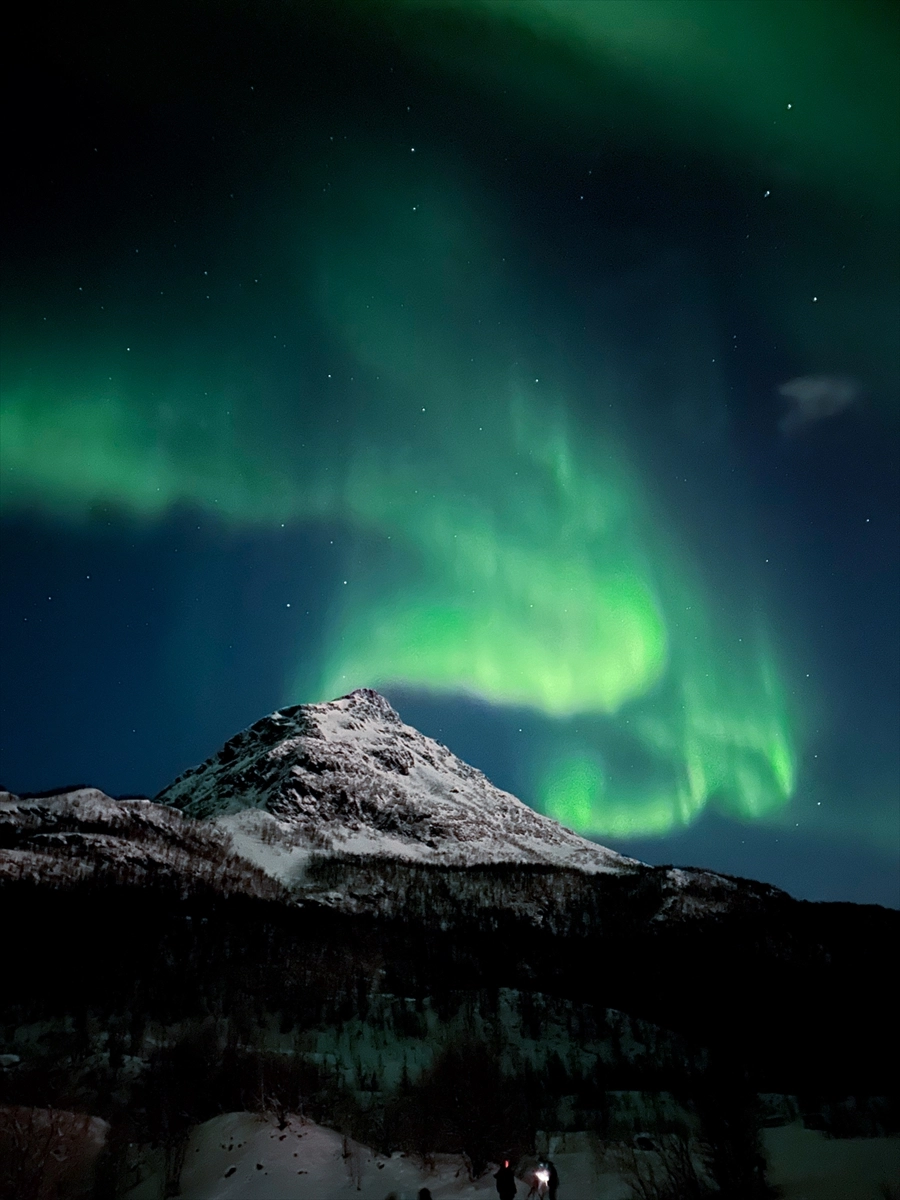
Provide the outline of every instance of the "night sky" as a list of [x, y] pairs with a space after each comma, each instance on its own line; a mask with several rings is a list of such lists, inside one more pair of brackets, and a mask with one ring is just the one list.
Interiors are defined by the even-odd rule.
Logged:
[[34, 8], [20, 37], [6, 39], [2, 392], [2, 673], [0, 781], [18, 792], [86, 782], [112, 793], [152, 794], [240, 729], [275, 708], [378, 686], [405, 717], [534, 806], [590, 837], [648, 861], [700, 865], [771, 881], [802, 897], [897, 903], [900, 829], [900, 7], [872, 0], [413, 0], [138, 3]]

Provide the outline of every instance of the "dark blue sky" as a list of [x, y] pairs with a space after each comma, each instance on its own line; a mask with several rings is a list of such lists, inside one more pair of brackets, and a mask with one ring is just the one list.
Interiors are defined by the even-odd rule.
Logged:
[[19, 792], [77, 783], [151, 795], [242, 727], [286, 702], [319, 701], [359, 685], [381, 686], [405, 717], [530, 803], [603, 842], [651, 861], [702, 865], [769, 880], [805, 897], [900, 903], [900, 321], [897, 12], [881, 3], [669, 2], [587, 6], [524, 0], [512, 7], [397, 2], [370, 5], [224, 5], [215, 18], [196, 4], [59, 13], [26, 29], [4, 71], [15, 121], [6, 155], [0, 522], [2, 535], [0, 781]]

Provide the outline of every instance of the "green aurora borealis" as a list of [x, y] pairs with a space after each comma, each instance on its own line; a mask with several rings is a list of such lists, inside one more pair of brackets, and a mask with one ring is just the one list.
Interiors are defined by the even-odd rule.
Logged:
[[[17, 486], [69, 514], [107, 500], [148, 518], [179, 502], [210, 509], [234, 523], [333, 518], [372, 535], [368, 555], [339, 610], [314, 697], [329, 698], [354, 686], [395, 684], [476, 695], [494, 704], [534, 708], [552, 718], [629, 712], [650, 778], [626, 788], [587, 786], [580, 752], [543, 776], [538, 794], [552, 814], [590, 834], [659, 833], [693, 818], [714, 792], [739, 814], [752, 817], [786, 802], [793, 784], [792, 735], [774, 665], [753, 638], [735, 652], [686, 564], [653, 551], [663, 541], [623, 447], [601, 427], [577, 436], [566, 418], [565, 364], [542, 354], [549, 376], [527, 374], [516, 352], [516, 304], [509, 284], [490, 287], [465, 268], [469, 258], [506, 259], [462, 197], [417, 176], [355, 198], [303, 238], [320, 250], [311, 274], [313, 300], [345, 360], [366, 377], [365, 404], [349, 413], [327, 395], [328, 381], [299, 399], [287, 419], [303, 430], [275, 453], [277, 412], [256, 456], [239, 429], [217, 421], [218, 396], [194, 436], [141, 386], [87, 384], [78, 396], [54, 381], [11, 390], [3, 412], [3, 464], [8, 494]], [[234, 383], [227, 402], [248, 424], [253, 415], [253, 392]], [[387, 541], [396, 542], [403, 561], [379, 584], [378, 565]], [[596, 387], [616, 403], [616, 380], [599, 378]], [[350, 426], [347, 435], [332, 432], [336, 410]]]
[[[344, 8], [359, 45], [389, 46], [400, 68], [432, 89], [422, 103], [409, 83], [365, 108], [363, 82], [350, 87], [342, 110], [303, 95], [312, 115], [292, 124], [289, 66], [275, 67], [251, 116], [242, 116], [254, 83], [233, 98], [226, 67], [199, 73], [196, 94], [228, 91], [222, 125], [249, 131], [219, 151], [201, 199], [181, 181], [107, 220], [78, 215], [91, 237], [48, 254], [28, 278], [13, 269], [5, 337], [0, 443], [4, 510], [76, 530], [105, 517], [144, 526], [193, 509], [236, 531], [327, 526], [346, 547], [319, 641], [295, 645], [278, 703], [326, 699], [362, 685], [474, 699], [533, 722], [518, 768], [526, 799], [577, 830], [601, 838], [659, 837], [692, 824], [710, 804], [737, 821], [787, 822], [812, 727], [827, 704], [806, 681], [803, 623], [787, 591], [772, 580], [729, 415], [731, 330], [713, 268], [690, 250], [657, 251], [646, 213], [625, 232], [597, 219], [598, 252], [580, 249], [588, 224], [562, 227], [504, 177], [502, 146], [513, 136], [535, 157], [566, 155], [585, 195], [615, 190], [622, 161], [714, 163], [744, 190], [753, 256], [740, 260], [740, 311], [761, 313], [795, 374], [845, 371], [867, 380], [872, 418], [894, 434], [894, 276], [881, 250], [893, 235], [897, 181], [896, 122], [890, 102], [897, 75], [885, 42], [849, 5], [795, 0], [793, 6], [708, 0], [398, 3]], [[658, 467], [667, 446], [683, 435], [712, 529], [695, 529], [691, 506]], [[174, 66], [154, 74], [152, 57], [131, 83], [124, 61], [113, 67], [115, 88], [172, 102]], [[762, 209], [767, 188], [795, 191], [797, 208]], [[552, 194], [553, 178], [525, 167], [540, 197]], [[445, 90], [461, 114], [439, 127]], [[645, 296], [647, 328], [626, 326]], [[712, 540], [726, 546], [713, 570], [706, 561]], [[820, 252], [835, 227], [842, 244]], [[100, 53], [86, 35], [88, 64]]]

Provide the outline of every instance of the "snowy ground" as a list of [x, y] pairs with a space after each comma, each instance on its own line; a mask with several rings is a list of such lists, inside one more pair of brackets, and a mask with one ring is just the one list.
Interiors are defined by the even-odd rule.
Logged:
[[769, 1179], [783, 1188], [783, 1200], [881, 1200], [880, 1184], [889, 1183], [896, 1189], [900, 1188], [900, 1138], [866, 1138], [828, 1139], [821, 1132], [805, 1129], [799, 1120], [791, 1125], [764, 1130], [763, 1138], [770, 1165]]
[[[474, 1182], [469, 1179], [465, 1163], [459, 1156], [439, 1155], [432, 1170], [400, 1152], [385, 1158], [332, 1130], [294, 1118], [280, 1131], [275, 1121], [246, 1113], [230, 1113], [216, 1118], [195, 1129], [187, 1149], [181, 1180], [182, 1200], [350, 1200], [416, 1200], [420, 1189], [427, 1186], [434, 1200], [469, 1197], [496, 1198], [493, 1175], [496, 1165]], [[614, 1175], [598, 1174], [591, 1154], [583, 1150], [572, 1153], [554, 1151], [554, 1160], [565, 1185], [565, 1200], [590, 1200], [593, 1196], [611, 1200], [628, 1200], [629, 1192]], [[160, 1194], [160, 1180], [156, 1173], [128, 1193], [124, 1200], [155, 1200]], [[531, 1179], [519, 1182], [519, 1197], [528, 1197]]]
[[[416, 1200], [420, 1188], [427, 1187], [435, 1200], [466, 1197], [495, 1198], [493, 1168], [473, 1183], [460, 1157], [439, 1156], [432, 1171], [402, 1153], [385, 1158], [332, 1130], [292, 1117], [282, 1131], [275, 1121], [246, 1113], [231, 1113], [212, 1119], [195, 1130], [187, 1148], [181, 1179], [183, 1200], [387, 1200]], [[831, 1140], [798, 1124], [764, 1131], [771, 1166], [770, 1179], [784, 1188], [784, 1200], [878, 1200], [880, 1183], [900, 1180], [900, 1139], [851, 1139]], [[551, 1141], [551, 1152], [561, 1179], [560, 1200], [630, 1200], [632, 1194], [622, 1178], [603, 1169], [602, 1157], [591, 1150], [590, 1135], [569, 1135]], [[157, 1200], [161, 1195], [159, 1175], [153, 1174], [126, 1195], [125, 1200]], [[530, 1177], [519, 1182], [519, 1197], [524, 1200], [529, 1196]]]

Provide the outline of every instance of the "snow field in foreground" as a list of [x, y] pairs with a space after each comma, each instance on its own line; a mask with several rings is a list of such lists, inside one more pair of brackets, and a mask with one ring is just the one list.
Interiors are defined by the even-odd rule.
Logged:
[[[212, 1119], [194, 1130], [187, 1146], [181, 1178], [182, 1200], [341, 1200], [352, 1197], [362, 1200], [415, 1200], [421, 1187], [429, 1188], [435, 1200], [463, 1197], [496, 1198], [492, 1166], [482, 1178], [471, 1182], [461, 1156], [437, 1155], [434, 1170], [426, 1170], [417, 1161], [399, 1152], [385, 1158], [338, 1132], [295, 1117], [289, 1118], [285, 1129], [279, 1130], [277, 1120], [248, 1113], [229, 1113]], [[601, 1196], [609, 1200], [627, 1200], [628, 1193], [614, 1176], [597, 1176], [589, 1154], [560, 1154], [555, 1157], [568, 1200]], [[150, 1178], [127, 1194], [124, 1200], [147, 1200], [158, 1195], [158, 1180]], [[530, 1183], [519, 1181], [519, 1196], [526, 1197]]]
[[[460, 1156], [438, 1155], [432, 1171], [400, 1152], [386, 1158], [333, 1130], [291, 1116], [283, 1130], [272, 1119], [244, 1112], [223, 1114], [194, 1129], [187, 1147], [181, 1179], [182, 1200], [345, 1200], [415, 1200], [421, 1187], [429, 1188], [434, 1200], [469, 1197], [495, 1198], [494, 1167], [473, 1183]], [[900, 1180], [900, 1138], [830, 1139], [797, 1123], [764, 1131], [763, 1137], [770, 1164], [770, 1181], [783, 1187], [783, 1200], [875, 1200], [881, 1183]], [[580, 1134], [551, 1138], [551, 1151], [560, 1176], [560, 1200], [632, 1200], [633, 1192], [619, 1175], [602, 1171]], [[154, 1200], [161, 1195], [160, 1179], [151, 1177], [128, 1193], [124, 1200]], [[528, 1197], [530, 1180], [519, 1180], [519, 1198]]]

